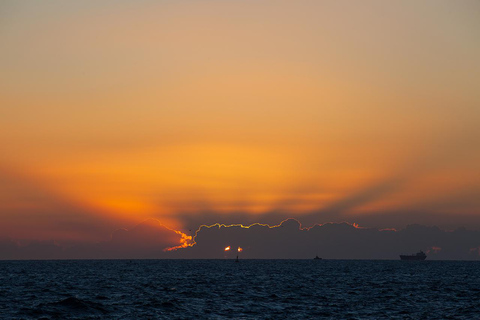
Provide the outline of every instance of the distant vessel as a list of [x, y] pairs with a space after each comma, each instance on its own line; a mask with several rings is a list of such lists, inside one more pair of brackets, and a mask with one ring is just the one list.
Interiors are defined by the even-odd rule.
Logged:
[[238, 263], [239, 261], [238, 253], [235, 261], [236, 262]]
[[322, 260], [322, 258], [318, 257], [318, 256], [317, 254], [315, 258], [312, 259], [317, 260]]
[[409, 255], [400, 255], [400, 259], [403, 260], [411, 260], [418, 261], [425, 260], [427, 256], [426, 255], [423, 251], [421, 251], [415, 254]]

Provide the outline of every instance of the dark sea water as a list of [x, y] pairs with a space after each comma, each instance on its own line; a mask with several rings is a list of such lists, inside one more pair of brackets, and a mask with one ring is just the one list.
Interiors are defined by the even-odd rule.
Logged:
[[460, 319], [480, 319], [480, 262], [440, 261], [425, 261], [415, 262], [401, 261], [313, 260], [241, 260], [238, 264], [231, 260], [131, 260], [53, 261], [0, 261], [0, 319], [219, 319], [224, 318], [247, 319], [310, 319], [321, 318], [344, 319], [386, 318], [401, 319], [449, 318]]

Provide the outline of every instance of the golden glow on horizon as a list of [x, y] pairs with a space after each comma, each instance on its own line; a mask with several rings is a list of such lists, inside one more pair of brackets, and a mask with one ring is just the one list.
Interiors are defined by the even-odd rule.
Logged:
[[225, 247], [224, 251], [230, 251], [231, 247], [230, 249], [230, 246], [226, 246], [228, 247]]
[[192, 242], [192, 237], [187, 235], [184, 233], [183, 232], [168, 228], [176, 233], [181, 236], [180, 240], [180, 244], [177, 246], [172, 247], [164, 249], [164, 251], [174, 251], [178, 249], [185, 248], [195, 245]]

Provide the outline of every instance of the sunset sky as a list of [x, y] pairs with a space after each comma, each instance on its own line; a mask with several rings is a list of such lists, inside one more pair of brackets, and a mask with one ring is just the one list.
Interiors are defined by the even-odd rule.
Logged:
[[182, 0], [144, 1], [6, 1], [0, 4], [0, 237], [68, 241], [98, 241], [107, 239], [115, 229], [132, 227], [152, 217], [170, 228], [191, 234], [195, 223], [229, 222], [235, 215], [249, 221], [230, 221], [237, 223], [265, 222], [276, 224], [290, 216], [306, 224], [347, 221], [373, 227], [398, 228], [415, 223], [454, 228], [463, 226], [480, 231], [480, 1], [348, 1]]

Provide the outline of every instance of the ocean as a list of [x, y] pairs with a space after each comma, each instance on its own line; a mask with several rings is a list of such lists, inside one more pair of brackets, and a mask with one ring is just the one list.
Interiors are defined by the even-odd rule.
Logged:
[[0, 318], [5, 319], [266, 319], [370, 319], [374, 318], [409, 319], [471, 319], [480, 317], [480, 262], [468, 261], [313, 260], [240, 260], [239, 264], [231, 260], [92, 260], [36, 261], [0, 261]]

